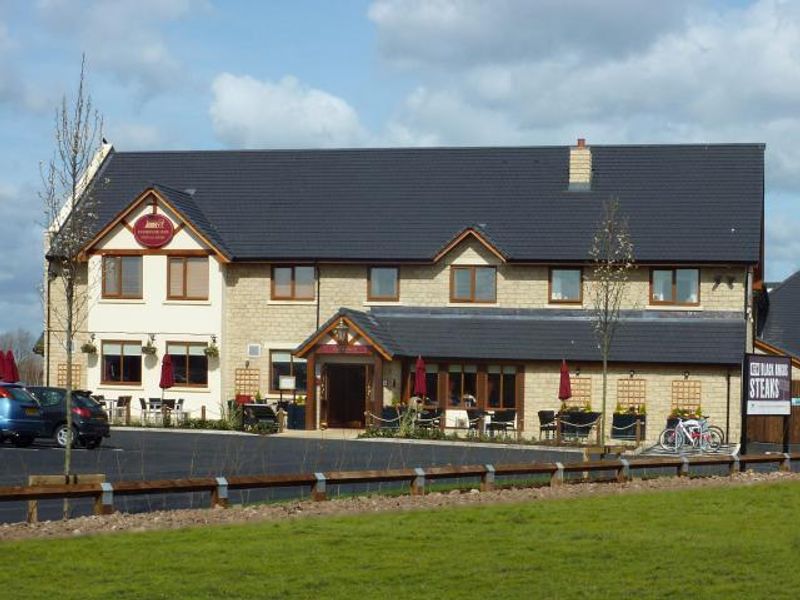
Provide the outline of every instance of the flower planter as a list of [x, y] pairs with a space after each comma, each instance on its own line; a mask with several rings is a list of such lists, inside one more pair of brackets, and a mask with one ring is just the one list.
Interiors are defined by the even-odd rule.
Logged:
[[612, 423], [611, 437], [615, 439], [632, 440], [636, 440], [636, 429], [635, 424], [638, 420], [640, 424], [640, 440], [644, 440], [646, 433], [646, 415], [641, 415], [630, 413], [614, 413]]
[[305, 429], [305, 406], [290, 403], [286, 408], [287, 416], [287, 428], [290, 429], [300, 430]]
[[575, 412], [566, 412], [559, 415], [560, 434], [565, 437], [587, 437], [590, 432], [592, 424], [599, 418], [600, 412], [593, 412], [577, 411]]

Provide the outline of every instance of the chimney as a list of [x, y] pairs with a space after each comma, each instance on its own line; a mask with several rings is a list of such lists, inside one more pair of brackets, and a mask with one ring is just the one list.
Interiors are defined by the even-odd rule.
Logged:
[[591, 188], [592, 162], [591, 149], [586, 144], [585, 138], [578, 138], [576, 146], [570, 147], [569, 174], [569, 180], [568, 191], [589, 191]]

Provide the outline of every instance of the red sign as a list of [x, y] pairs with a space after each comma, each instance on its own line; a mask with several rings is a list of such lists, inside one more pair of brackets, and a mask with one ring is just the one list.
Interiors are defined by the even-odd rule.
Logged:
[[317, 346], [317, 354], [338, 354], [361, 355], [370, 354], [370, 348], [367, 346], [344, 346], [337, 344], [326, 344]]
[[133, 225], [133, 233], [136, 240], [142, 245], [151, 248], [159, 248], [167, 244], [172, 240], [174, 233], [174, 228], [172, 223], [166, 216], [159, 214], [146, 214], [139, 218]]

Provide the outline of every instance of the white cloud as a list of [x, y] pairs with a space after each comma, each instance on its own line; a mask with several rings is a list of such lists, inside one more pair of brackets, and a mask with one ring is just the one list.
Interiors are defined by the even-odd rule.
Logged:
[[355, 110], [344, 100], [327, 92], [305, 85], [290, 75], [277, 81], [262, 81], [251, 77], [222, 73], [215, 78], [212, 84], [213, 99], [210, 109], [214, 130], [219, 139], [229, 145], [237, 147], [336, 147], [363, 145], [368, 142], [369, 136], [361, 124]]

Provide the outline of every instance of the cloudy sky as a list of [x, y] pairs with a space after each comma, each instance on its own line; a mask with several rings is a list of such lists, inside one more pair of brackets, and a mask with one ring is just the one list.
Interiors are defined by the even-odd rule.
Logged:
[[506, 145], [569, 144], [581, 135], [591, 143], [760, 142], [767, 143], [767, 278], [780, 280], [800, 266], [800, 49], [800, 2], [775, 0], [706, 0], [657, 2], [649, 0], [300, 0], [281, 2], [211, 0], [0, 0], [0, 331], [20, 327], [39, 332], [41, 308], [36, 287], [40, 277], [41, 243], [38, 163], [52, 153], [53, 110], [62, 95], [74, 87], [82, 51], [87, 53], [93, 99], [105, 117], [105, 134], [118, 150], [426, 145]]

